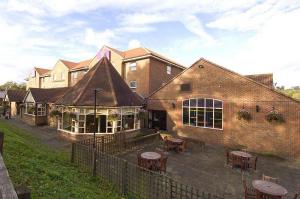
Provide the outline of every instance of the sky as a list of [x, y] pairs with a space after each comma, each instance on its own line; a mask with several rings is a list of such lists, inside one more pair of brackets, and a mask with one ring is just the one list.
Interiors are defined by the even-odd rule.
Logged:
[[142, 0], [111, 0], [107, 1], [91, 0], [0, 0], [0, 84], [9, 81], [22, 82], [30, 73], [34, 67], [52, 68], [59, 58], [74, 61], [80, 61], [94, 57], [100, 48], [105, 45], [121, 50], [131, 49], [142, 46], [146, 47], [172, 59], [188, 67], [202, 57], [229, 69], [244, 75], [264, 73], [273, 73], [275, 82], [280, 86], [290, 87], [300, 85], [300, 0], [227, 0], [184, 0]]

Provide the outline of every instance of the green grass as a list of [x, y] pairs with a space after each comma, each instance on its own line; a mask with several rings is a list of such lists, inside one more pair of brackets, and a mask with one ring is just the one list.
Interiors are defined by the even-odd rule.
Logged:
[[4, 143], [4, 160], [9, 172], [9, 174], [15, 186], [18, 185], [23, 185], [28, 186], [31, 190], [32, 198], [47, 198], [51, 199], [60, 198], [73, 198], [98, 198], [109, 199], [120, 198], [113, 189], [112, 187], [104, 183], [98, 178], [93, 178], [90, 173], [84, 172], [70, 163], [70, 157], [69, 153], [55, 150], [48, 147], [40, 143], [38, 139], [26, 133], [21, 129], [15, 127], [0, 119], [0, 131], [5, 132]]

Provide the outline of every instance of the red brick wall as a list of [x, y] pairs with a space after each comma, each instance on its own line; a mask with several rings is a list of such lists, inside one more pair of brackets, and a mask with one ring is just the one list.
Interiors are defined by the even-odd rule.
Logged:
[[[157, 110], [167, 110], [167, 129], [177, 133], [181, 136], [191, 137], [211, 143], [217, 143], [232, 146], [240, 145], [247, 146], [249, 150], [259, 152], [270, 153], [285, 157], [289, 157], [294, 158], [300, 155], [300, 104], [289, 98], [275, 92], [250, 80], [244, 78], [236, 74], [218, 67], [212, 63], [202, 60], [186, 71], [184, 73], [164, 87], [158, 92], [151, 96], [148, 102], [148, 109]], [[198, 127], [182, 126], [182, 100], [190, 98], [214, 98], [224, 101], [223, 116], [224, 125], [222, 130], [206, 129]], [[280, 124], [270, 123], [265, 120], [265, 115], [272, 110], [272, 105], [282, 114], [287, 122]], [[242, 121], [237, 119], [237, 112], [241, 109], [243, 105], [251, 112], [253, 118], [250, 122]], [[182, 83], [191, 83], [193, 89], [188, 92], [183, 92], [179, 90]], [[256, 113], [256, 105], [260, 106], [261, 111]], [[175, 108], [172, 107], [172, 102], [176, 104]], [[200, 63], [205, 68], [199, 68]]]

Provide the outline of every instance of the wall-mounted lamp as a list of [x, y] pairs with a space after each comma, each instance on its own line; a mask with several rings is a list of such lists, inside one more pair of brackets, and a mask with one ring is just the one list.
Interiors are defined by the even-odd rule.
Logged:
[[174, 110], [176, 107], [176, 106], [175, 102], [172, 102], [171, 105]]
[[256, 111], [257, 113], [260, 112], [260, 108], [261, 109], [259, 105], [256, 105]]
[[204, 66], [202, 65], [197, 66], [200, 68], [204, 68]]

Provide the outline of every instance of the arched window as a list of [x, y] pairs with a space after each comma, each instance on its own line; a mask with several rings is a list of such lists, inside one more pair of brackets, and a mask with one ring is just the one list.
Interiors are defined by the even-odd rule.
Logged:
[[208, 128], [219, 129], [223, 129], [223, 102], [219, 100], [207, 98], [199, 98], [197, 99], [189, 99], [183, 100], [182, 105], [182, 119], [183, 125], [199, 127]]

